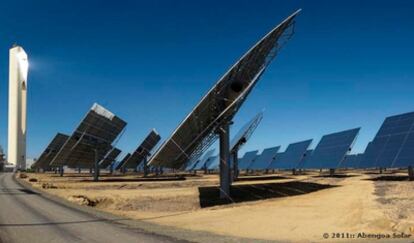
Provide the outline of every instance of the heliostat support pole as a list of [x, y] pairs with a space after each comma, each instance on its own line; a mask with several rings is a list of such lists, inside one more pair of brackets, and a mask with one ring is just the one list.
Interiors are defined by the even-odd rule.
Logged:
[[94, 170], [94, 181], [99, 181], [99, 165], [98, 156], [98, 152], [95, 148], [94, 153], [95, 151], [95, 162], [94, 167], [95, 165]]
[[229, 142], [229, 125], [230, 124], [226, 123], [219, 128], [220, 144], [220, 198], [222, 199], [226, 199], [230, 198], [230, 188], [231, 184], [230, 175], [230, 167], [229, 163], [230, 159]]
[[147, 177], [149, 173], [149, 170], [148, 163], [146, 155], [143, 162], [144, 164], [143, 168], [144, 170], [144, 177]]

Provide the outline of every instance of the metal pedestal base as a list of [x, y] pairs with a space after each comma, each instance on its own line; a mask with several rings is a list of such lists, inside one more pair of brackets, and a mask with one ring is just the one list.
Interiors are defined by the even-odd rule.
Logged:
[[227, 123], [222, 125], [219, 129], [220, 143], [220, 198], [222, 199], [226, 199], [230, 198], [230, 188], [231, 184], [230, 173], [230, 163], [229, 165], [230, 158], [230, 154], [229, 148], [230, 150], [229, 139], [229, 124]]

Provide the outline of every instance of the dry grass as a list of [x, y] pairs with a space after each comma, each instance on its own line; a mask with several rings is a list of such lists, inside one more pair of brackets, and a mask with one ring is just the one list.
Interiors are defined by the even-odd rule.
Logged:
[[219, 200], [217, 191], [218, 179], [217, 175], [204, 175], [170, 178], [164, 178], [160, 181], [144, 179], [139, 175], [116, 176], [102, 176], [102, 182], [92, 182], [90, 175], [67, 174], [63, 178], [53, 174], [28, 174], [27, 181], [31, 180], [32, 185], [46, 191], [81, 205], [91, 206], [116, 214], [164, 225], [169, 225], [191, 230], [198, 230], [233, 236], [269, 240], [302, 242], [313, 241], [327, 241], [322, 237], [324, 233], [387, 233], [402, 232], [413, 235], [414, 225], [414, 182], [404, 181], [375, 181], [376, 174], [347, 173], [352, 176], [320, 177], [317, 172], [304, 175], [293, 176], [287, 173], [282, 174], [277, 177], [259, 178], [251, 177], [235, 182], [232, 192], [234, 203]]

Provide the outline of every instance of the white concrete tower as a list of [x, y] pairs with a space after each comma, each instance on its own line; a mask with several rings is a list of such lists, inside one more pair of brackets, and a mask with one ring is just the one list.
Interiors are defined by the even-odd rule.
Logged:
[[27, 88], [28, 60], [27, 55], [22, 47], [15, 45], [9, 51], [9, 111], [8, 118], [8, 148], [7, 161], [15, 166], [16, 169], [26, 169], [26, 118], [27, 96]]

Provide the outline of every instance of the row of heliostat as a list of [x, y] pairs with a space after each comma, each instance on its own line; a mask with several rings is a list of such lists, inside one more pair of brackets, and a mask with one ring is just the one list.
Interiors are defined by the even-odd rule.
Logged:
[[[94, 167], [95, 163], [98, 163], [100, 168], [106, 168], [114, 162], [121, 152], [115, 145], [127, 123], [103, 107], [98, 104], [94, 104], [80, 123], [71, 136], [59, 133], [55, 136], [36, 162], [32, 166], [33, 169], [46, 169], [67, 166], [71, 168], [90, 168]], [[159, 134], [153, 129], [132, 154], [128, 154], [127, 159], [123, 161], [121, 167], [126, 168], [134, 168], [149, 156], [152, 150], [160, 140]]]
[[[369, 144], [363, 154], [349, 154], [360, 130], [360, 128], [324, 135], [314, 150], [309, 150], [312, 140], [303, 141], [290, 144], [284, 152], [279, 152], [280, 146], [264, 149], [260, 155], [257, 150], [245, 153], [243, 157], [239, 159], [239, 169], [245, 170], [288, 169], [315, 168], [403, 168], [414, 164], [414, 112], [387, 117], [373, 140]], [[100, 105], [95, 103], [71, 136], [58, 133], [32, 167], [45, 169], [52, 167], [68, 166], [74, 168], [91, 168], [97, 160], [101, 168], [105, 168], [114, 163], [121, 151], [112, 145], [126, 126], [125, 122]], [[160, 140], [160, 135], [153, 129], [132, 154], [128, 153], [117, 165], [116, 169], [127, 168], [135, 168], [150, 155], [152, 150]], [[188, 165], [186, 170], [214, 170], [219, 168], [218, 156], [213, 156], [214, 150], [209, 150], [198, 160]], [[259, 113], [241, 130], [241, 134], [247, 139], [245, 135], [248, 131], [253, 131], [262, 118], [263, 114]], [[231, 143], [239, 144], [239, 133]]]
[[[358, 154], [350, 154], [351, 150], [359, 132], [360, 128], [324, 135], [314, 150], [309, 150], [312, 140], [303, 141], [290, 144], [284, 152], [279, 152], [280, 146], [273, 147], [264, 149], [262, 153], [258, 155], [258, 150], [246, 152], [239, 160], [239, 169], [246, 170], [298, 169], [359, 168], [404, 168], [414, 165], [414, 112], [387, 117], [377, 133], [373, 141], [369, 143], [364, 153]], [[188, 165], [186, 170], [217, 170], [219, 166], [219, 156], [213, 156], [215, 150], [208, 150], [201, 159]]]
[[[309, 149], [312, 142], [312, 139], [307, 140], [290, 144], [284, 152], [280, 152], [280, 146], [273, 147], [264, 149], [260, 155], [257, 150], [247, 152], [238, 160], [238, 168], [241, 170], [257, 170], [280, 169], [313, 168], [336, 168], [341, 161], [343, 161], [346, 155], [352, 147], [360, 128], [324, 135], [314, 151]], [[217, 170], [219, 165], [218, 160], [219, 160], [218, 156], [211, 156], [214, 152], [214, 150], [209, 150], [199, 161], [187, 167], [187, 170]]]

